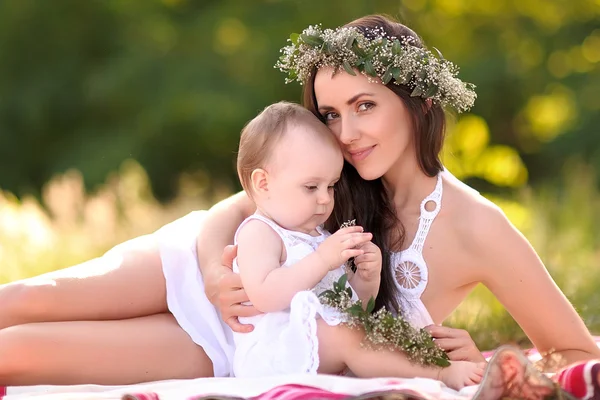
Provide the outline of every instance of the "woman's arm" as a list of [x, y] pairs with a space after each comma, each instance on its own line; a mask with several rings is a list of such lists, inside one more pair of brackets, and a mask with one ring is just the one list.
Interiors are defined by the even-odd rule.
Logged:
[[473, 249], [481, 274], [481, 282], [488, 287], [514, 318], [540, 352], [554, 351], [562, 355], [568, 363], [580, 360], [600, 357], [600, 352], [584, 323], [568, 300], [555, 283], [532, 247], [524, 237], [508, 220], [501, 210], [492, 206], [482, 206], [476, 212], [477, 227], [471, 236]]
[[231, 269], [222, 264], [223, 251], [227, 245], [232, 244], [235, 232], [241, 223], [256, 210], [254, 204], [248, 196], [243, 191], [219, 202], [209, 209], [200, 227], [197, 242], [197, 249], [199, 266], [205, 283], [207, 296], [212, 303], [216, 305], [219, 293], [218, 282], [223, 275], [231, 273]]
[[231, 246], [235, 232], [244, 219], [256, 211], [254, 204], [243, 191], [214, 205], [207, 213], [200, 227], [197, 242], [198, 261], [205, 285], [205, 292], [210, 302], [219, 309], [222, 318], [235, 332], [249, 332], [254, 328], [250, 325], [239, 324], [238, 316], [250, 317], [259, 313], [254, 307], [240, 304], [249, 300], [243, 288], [238, 274], [234, 274], [231, 269], [233, 260], [236, 254], [236, 248]]

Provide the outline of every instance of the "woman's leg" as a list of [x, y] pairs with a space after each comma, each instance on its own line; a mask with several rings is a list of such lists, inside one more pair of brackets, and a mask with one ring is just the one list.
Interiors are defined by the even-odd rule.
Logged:
[[0, 286], [0, 329], [16, 325], [34, 322], [74, 321], [85, 320], [111, 320], [144, 316], [167, 312], [165, 281], [162, 271], [161, 259], [153, 236], [149, 235], [130, 240], [114, 248], [103, 256], [72, 267]]
[[0, 385], [75, 384], [100, 384], [109, 385], [130, 384], [157, 380], [213, 376], [212, 364], [201, 347], [197, 346], [179, 326], [170, 314], [159, 314], [118, 321], [92, 321], [35, 323], [16, 326], [0, 330]]
[[322, 319], [317, 319], [317, 334], [319, 342], [319, 357], [320, 361], [319, 372], [324, 373], [338, 373], [347, 366], [353, 373], [362, 378], [385, 377], [413, 378], [419, 377], [443, 380], [445, 384], [457, 390], [467, 385], [473, 385], [480, 381], [484, 371], [484, 363], [478, 364], [470, 362], [453, 362], [450, 367], [445, 368], [424, 366], [411, 363], [403, 353], [395, 351], [368, 349], [370, 348], [363, 346], [364, 335], [362, 331], [344, 325], [332, 326], [327, 325]]

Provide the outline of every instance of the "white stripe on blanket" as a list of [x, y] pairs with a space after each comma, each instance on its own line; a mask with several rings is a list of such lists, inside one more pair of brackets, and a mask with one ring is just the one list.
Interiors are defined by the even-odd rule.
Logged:
[[9, 387], [3, 400], [23, 400], [27, 399], [44, 400], [99, 400], [120, 400], [123, 395], [129, 393], [156, 392], [161, 400], [182, 400], [203, 394], [216, 394], [249, 397], [261, 394], [277, 386], [287, 384], [300, 384], [319, 388], [334, 392], [356, 395], [371, 392], [389, 390], [411, 390], [423, 395], [438, 399], [461, 400], [469, 399], [474, 393], [477, 387], [470, 387], [458, 392], [448, 388], [438, 381], [418, 378], [412, 379], [383, 378], [371, 379], [363, 379], [324, 375], [296, 375], [253, 379], [229, 378], [206, 378], [190, 380], [176, 380], [124, 386], [105, 386], [89, 385], [55, 386]]

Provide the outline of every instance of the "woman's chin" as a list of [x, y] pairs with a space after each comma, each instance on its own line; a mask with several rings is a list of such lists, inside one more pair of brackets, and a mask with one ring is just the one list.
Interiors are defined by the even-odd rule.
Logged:
[[384, 174], [384, 173], [378, 170], [370, 168], [357, 168], [357, 171], [360, 176], [363, 180], [370, 181], [375, 180], [381, 178]]

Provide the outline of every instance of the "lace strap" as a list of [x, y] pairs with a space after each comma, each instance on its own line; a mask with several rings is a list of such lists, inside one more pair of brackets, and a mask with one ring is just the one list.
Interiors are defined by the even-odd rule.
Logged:
[[[420, 253], [422, 252], [425, 241], [433, 221], [441, 209], [442, 194], [443, 190], [442, 179], [442, 175], [438, 173], [436, 186], [433, 192], [422, 201], [420, 205], [420, 214], [418, 230], [410, 247]], [[430, 211], [426, 209], [427, 204], [431, 202], [435, 204], [434, 209]]]
[[243, 221], [238, 228], [234, 237], [234, 241], [237, 245], [237, 237], [239, 232], [249, 221], [254, 220], [258, 220], [263, 222], [273, 229], [282, 239], [287, 237], [286, 231], [281, 227], [271, 220], [267, 218], [255, 213], [250, 216]]

